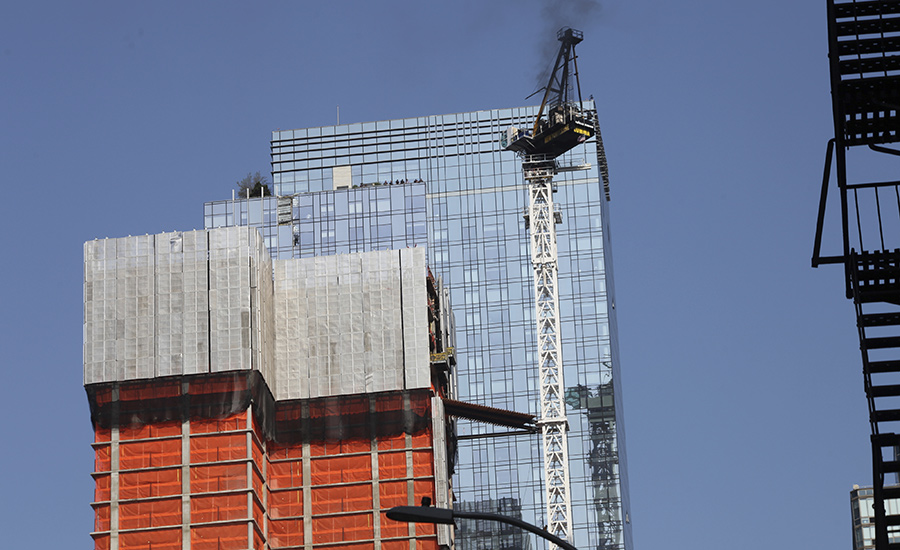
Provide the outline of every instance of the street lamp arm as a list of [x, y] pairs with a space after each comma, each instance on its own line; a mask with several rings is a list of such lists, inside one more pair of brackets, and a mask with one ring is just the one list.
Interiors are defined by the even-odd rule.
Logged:
[[480, 519], [507, 523], [533, 533], [555, 544], [565, 550], [577, 550], [573, 545], [544, 529], [539, 528], [533, 525], [518, 519], [494, 513], [480, 512], [467, 512], [435, 507], [411, 506], [399, 506], [386, 510], [387, 518], [398, 521], [440, 524], [453, 524], [455, 518], [472, 519]]

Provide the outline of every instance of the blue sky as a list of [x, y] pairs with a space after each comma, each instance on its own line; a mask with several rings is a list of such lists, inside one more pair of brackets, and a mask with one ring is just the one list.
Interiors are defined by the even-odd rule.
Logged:
[[[91, 429], [81, 378], [82, 243], [89, 239], [202, 227], [202, 202], [229, 197], [235, 181], [248, 172], [269, 172], [268, 142], [271, 130], [335, 124], [337, 105], [344, 123], [522, 105], [548, 60], [543, 53], [560, 23], [584, 30], [585, 40], [578, 48], [582, 90], [596, 98], [611, 173], [611, 211], [635, 548], [847, 548], [850, 543], [849, 490], [854, 483], [870, 484], [868, 428], [854, 315], [838, 267], [809, 268], [825, 143], [832, 134], [824, 0], [757, 0], [753, 2], [630, 0], [559, 2], [497, 0], [444, 2], [8, 2], [0, 8], [0, 171], [7, 191], [2, 223], [3, 379], [0, 523], [4, 547], [89, 548], [92, 524]], [[834, 252], [839, 236], [829, 229], [825, 246]]]

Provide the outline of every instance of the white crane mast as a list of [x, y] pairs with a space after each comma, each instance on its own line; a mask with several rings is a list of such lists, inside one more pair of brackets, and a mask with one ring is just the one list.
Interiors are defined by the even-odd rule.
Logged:
[[531, 260], [533, 267], [536, 310], [537, 344], [540, 390], [540, 413], [539, 424], [542, 434], [544, 465], [545, 498], [547, 509], [547, 531], [571, 542], [572, 537], [571, 504], [567, 436], [568, 424], [565, 411], [563, 371], [559, 327], [556, 224], [560, 217], [554, 209], [552, 182], [554, 161], [527, 157], [523, 161], [523, 173], [529, 189], [529, 215]]
[[559, 171], [556, 159], [595, 135], [594, 123], [582, 109], [580, 88], [574, 47], [584, 39], [581, 31], [563, 27], [556, 35], [561, 44], [539, 111], [531, 128], [510, 127], [500, 139], [504, 149], [516, 152], [522, 159], [523, 174], [529, 191], [527, 225], [530, 229], [530, 245], [533, 268], [536, 306], [537, 349], [540, 389], [540, 415], [538, 423], [541, 427], [543, 444], [545, 496], [548, 531], [572, 543], [572, 520], [567, 437], [568, 425], [565, 408], [559, 313], [556, 224], [561, 222], [561, 214], [554, 209], [552, 177]]

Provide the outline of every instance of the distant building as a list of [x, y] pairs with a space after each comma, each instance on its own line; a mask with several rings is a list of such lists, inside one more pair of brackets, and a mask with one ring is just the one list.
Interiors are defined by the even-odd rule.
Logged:
[[204, 227], [211, 228], [249, 225], [259, 229], [273, 258], [287, 259], [413, 247], [425, 247], [427, 243], [426, 208], [426, 187], [424, 181], [400, 185], [369, 185], [362, 187], [293, 194], [289, 196], [224, 200], [206, 203], [204, 209]]
[[[871, 487], [861, 487], [854, 485], [850, 493], [853, 524], [853, 550], [875, 550], [874, 503], [874, 493]], [[887, 515], [900, 515], [900, 499], [886, 499], [885, 504]], [[893, 544], [900, 543], [900, 526], [888, 526], [888, 533], [889, 543]]]
[[397, 505], [419, 505], [424, 499], [444, 508], [451, 505], [450, 477], [455, 450], [443, 403], [454, 396], [451, 359], [446, 352], [453, 346], [452, 323], [444, 288], [426, 266], [424, 249], [408, 249], [272, 261], [256, 228], [234, 227], [85, 242], [84, 291], [84, 378], [94, 429], [95, 526], [92, 534], [95, 550], [264, 550], [325, 548], [438, 550], [452, 545], [453, 531], [446, 526], [401, 523], [386, 519], [382, 511]]
[[[465, 546], [474, 550], [531, 550], [533, 547], [528, 533], [520, 528], [512, 525], [485, 520], [468, 520], [460, 521], [457, 533], [457, 540], [466, 540]], [[478, 502], [460, 502], [453, 507], [462, 512], [494, 513], [522, 520], [522, 509], [520, 503], [515, 498], [503, 498], [503, 499]]]
[[[290, 258], [404, 247], [427, 247], [428, 264], [443, 276], [457, 320], [459, 394], [462, 401], [534, 414], [539, 413], [539, 382], [537, 373], [533, 268], [523, 216], [528, 201], [519, 157], [500, 148], [500, 137], [511, 126], [526, 127], [537, 115], [537, 107], [522, 107], [272, 132], [271, 150], [275, 197], [214, 201], [204, 205], [205, 228], [245, 225], [258, 226], [273, 257]], [[630, 510], [613, 279], [606, 163], [598, 135], [560, 158], [561, 165], [577, 168], [557, 174], [555, 200], [564, 218], [558, 228], [560, 317], [564, 374], [567, 392], [574, 545], [585, 550], [632, 550]], [[494, 502], [516, 502], [525, 521], [544, 526], [543, 458], [539, 436], [481, 437], [495, 430], [487, 425], [461, 423], [458, 468], [453, 486], [459, 508]], [[460, 528], [459, 549], [478, 550], [496, 540], [482, 530]], [[594, 111], [593, 100], [584, 105]]]

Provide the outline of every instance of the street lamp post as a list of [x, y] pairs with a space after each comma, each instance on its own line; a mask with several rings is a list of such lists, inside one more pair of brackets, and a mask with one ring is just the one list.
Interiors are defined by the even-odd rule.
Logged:
[[545, 530], [515, 518], [493, 513], [455, 511], [451, 509], [421, 506], [397, 506], [386, 511], [386, 516], [390, 519], [397, 521], [442, 524], [454, 524], [454, 518], [471, 519], [482, 519], [510, 524], [535, 534], [553, 543], [565, 550], [577, 550], [572, 544]]

